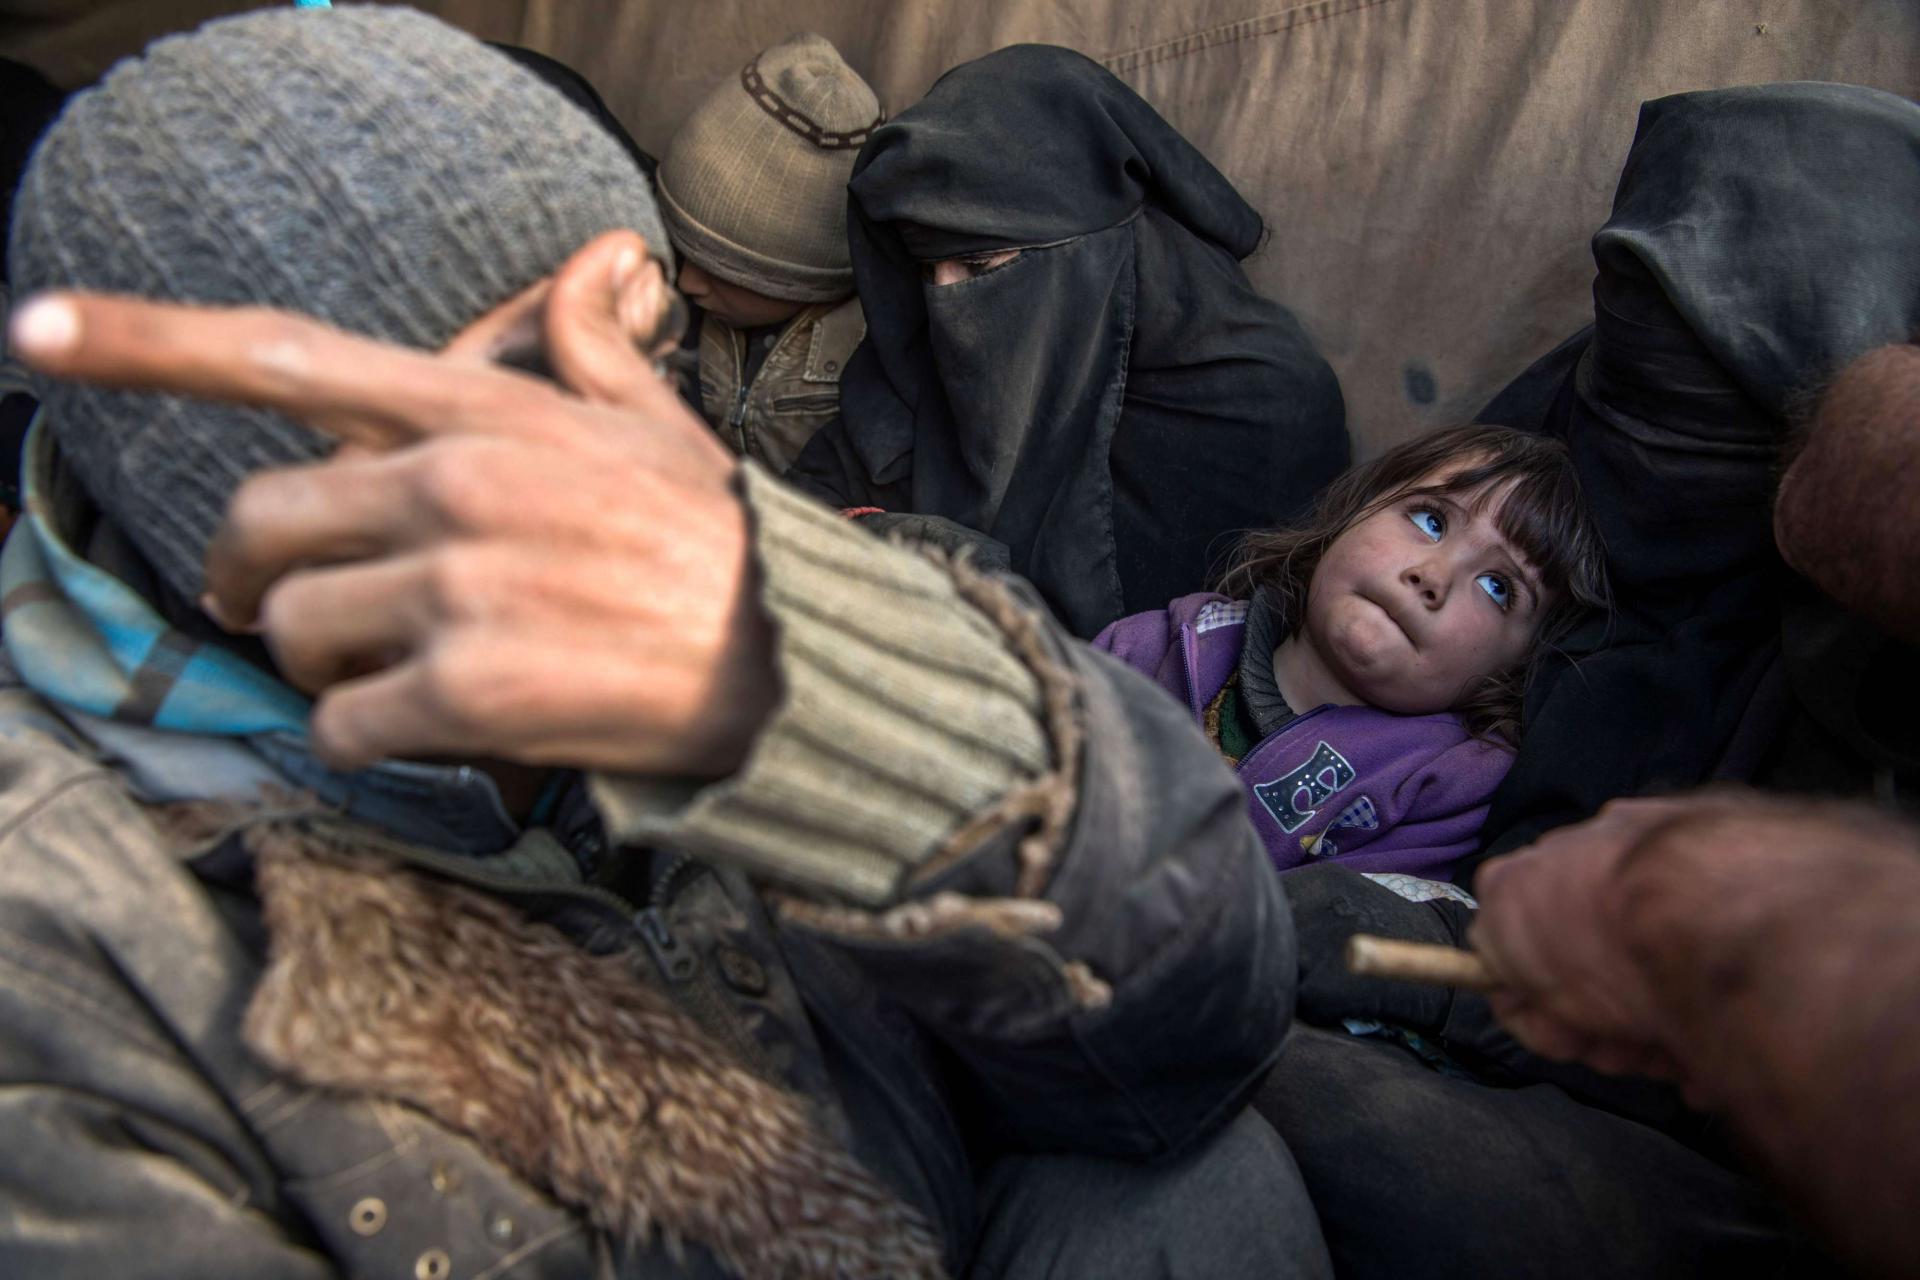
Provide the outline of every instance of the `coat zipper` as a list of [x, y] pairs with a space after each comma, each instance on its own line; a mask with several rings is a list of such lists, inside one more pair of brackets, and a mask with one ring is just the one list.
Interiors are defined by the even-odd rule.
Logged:
[[837, 393], [817, 393], [811, 394], [780, 397], [772, 401], [772, 408], [776, 413], [787, 412], [825, 412], [837, 409], [839, 401]]
[[[735, 330], [729, 330], [729, 347], [734, 360], [734, 371], [737, 385], [736, 402], [728, 421], [736, 430], [745, 424], [747, 402], [750, 391], [750, 383], [747, 377], [747, 353], [745, 336]], [[744, 451], [745, 442], [742, 438], [740, 444]]]
[[692, 953], [672, 932], [661, 909], [656, 906], [643, 909], [634, 917], [640, 937], [662, 974], [675, 984], [683, 984], [694, 976], [698, 964]]
[[[1184, 682], [1190, 708], [1198, 721], [1204, 719], [1205, 708], [1198, 704], [1198, 692], [1194, 675], [1197, 638], [1190, 623], [1182, 623], [1181, 628], [1181, 654]], [[1305, 721], [1329, 709], [1329, 704], [1324, 704], [1311, 710], [1299, 713], [1280, 728], [1250, 746], [1237, 764], [1233, 766], [1236, 773], [1240, 773], [1246, 764], [1271, 741], [1292, 731]]]
[[1190, 624], [1182, 623], [1180, 632], [1183, 675], [1190, 708], [1197, 719], [1204, 720], [1205, 708], [1199, 704], [1194, 672], [1197, 638]]
[[694, 1017], [732, 1049], [741, 1063], [763, 1079], [778, 1082], [785, 1078], [760, 1041], [745, 1027], [726, 991], [722, 990], [710, 966], [702, 966], [693, 950], [674, 934], [665, 912], [683, 886], [704, 869], [691, 856], [676, 852], [654, 881], [649, 893], [650, 905], [635, 917], [643, 941], [661, 972], [679, 989], [678, 999], [695, 1011]]
[[662, 973], [675, 983], [684, 983], [694, 976], [698, 964], [692, 952], [673, 934], [663, 908], [671, 901], [670, 890], [676, 890], [695, 864], [685, 853], [675, 853], [662, 873], [656, 877], [649, 891], [649, 906], [637, 913], [635, 921], [641, 937]]
[[1273, 741], [1289, 733], [1306, 721], [1330, 709], [1332, 704], [1324, 704], [1309, 711], [1300, 713], [1281, 727], [1249, 747], [1235, 768], [1236, 773], [1241, 772], [1246, 763]]

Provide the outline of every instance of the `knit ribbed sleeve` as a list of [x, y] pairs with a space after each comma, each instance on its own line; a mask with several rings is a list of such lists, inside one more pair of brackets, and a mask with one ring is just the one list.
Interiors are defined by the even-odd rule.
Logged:
[[746, 464], [743, 485], [755, 532], [762, 606], [773, 624], [781, 697], [738, 774], [703, 786], [600, 775], [593, 779], [594, 799], [617, 840], [666, 844], [794, 885], [871, 906], [895, 897], [904, 877], [932, 857], [961, 825], [1049, 767], [1052, 754], [1042, 720], [1040, 685], [997, 626], [962, 597], [949, 570], [929, 558], [879, 540]]

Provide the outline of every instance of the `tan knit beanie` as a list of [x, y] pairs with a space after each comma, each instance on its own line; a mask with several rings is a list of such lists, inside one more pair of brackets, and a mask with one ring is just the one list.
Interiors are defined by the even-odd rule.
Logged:
[[669, 143], [655, 183], [673, 244], [689, 259], [719, 279], [783, 300], [806, 302], [832, 301], [850, 294], [854, 287], [846, 236], [846, 187], [858, 149], [883, 118], [876, 96], [824, 37], [803, 33], [767, 49], [713, 91], [684, 122]]

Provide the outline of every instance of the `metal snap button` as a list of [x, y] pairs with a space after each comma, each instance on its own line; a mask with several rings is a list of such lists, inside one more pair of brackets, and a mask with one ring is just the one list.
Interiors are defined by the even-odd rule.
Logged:
[[499, 1243], [506, 1243], [511, 1241], [514, 1235], [515, 1225], [511, 1217], [504, 1213], [496, 1211], [489, 1214], [485, 1226], [486, 1232], [491, 1239]]
[[444, 1280], [451, 1274], [451, 1261], [447, 1251], [438, 1247], [424, 1251], [416, 1260], [414, 1270], [415, 1280]]
[[829, 373], [837, 371], [839, 367], [838, 362], [833, 360], [829, 360], [824, 363], [824, 370]]
[[754, 996], [763, 995], [768, 990], [768, 980], [764, 967], [753, 956], [734, 946], [723, 944], [715, 949], [721, 975], [728, 986], [743, 994]]
[[435, 1160], [429, 1169], [429, 1182], [432, 1190], [439, 1194], [446, 1194], [456, 1189], [459, 1184], [459, 1175], [443, 1161]]
[[349, 1212], [349, 1226], [354, 1233], [363, 1237], [370, 1237], [378, 1233], [386, 1223], [388, 1215], [387, 1208], [382, 1200], [376, 1197], [366, 1197], [355, 1203]]

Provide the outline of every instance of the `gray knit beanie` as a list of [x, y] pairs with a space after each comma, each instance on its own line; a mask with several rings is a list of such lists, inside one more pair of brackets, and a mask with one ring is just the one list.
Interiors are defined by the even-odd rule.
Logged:
[[[98, 87], [76, 96], [34, 154], [16, 200], [10, 259], [19, 293], [68, 286], [195, 303], [268, 305], [307, 313], [348, 330], [423, 349], [437, 349], [477, 317], [546, 275], [596, 234], [621, 227], [639, 231], [671, 270], [666, 240], [647, 183], [619, 142], [536, 76], [467, 35], [413, 10], [356, 6], [337, 10], [279, 8], [216, 21], [117, 66]], [[204, 551], [236, 486], [251, 472], [324, 456], [331, 441], [275, 413], [38, 379], [48, 424], [83, 484], [174, 589], [193, 600], [201, 593]]]
[[847, 184], [860, 146], [885, 118], [871, 89], [823, 36], [802, 33], [767, 49], [710, 93], [672, 136], [656, 180], [668, 226], [681, 253], [713, 276], [772, 297], [797, 302], [833, 302], [854, 292], [846, 229]]

